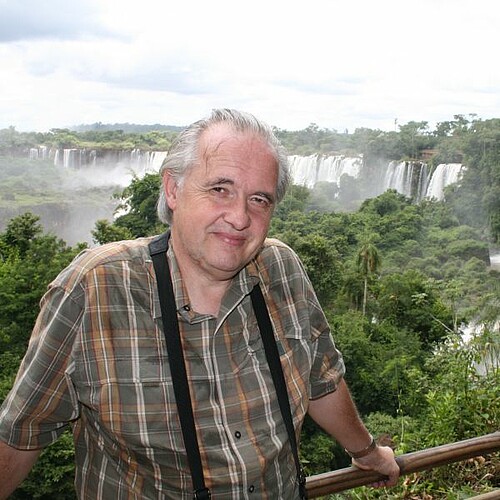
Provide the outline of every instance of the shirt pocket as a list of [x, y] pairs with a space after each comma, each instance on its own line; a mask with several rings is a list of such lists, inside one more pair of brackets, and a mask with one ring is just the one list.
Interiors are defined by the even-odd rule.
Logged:
[[147, 455], [147, 450], [152, 450], [170, 458], [164, 462], [169, 463], [175, 460], [176, 454], [183, 451], [184, 446], [178, 411], [171, 381], [160, 378], [149, 377], [148, 379], [132, 381], [102, 381], [94, 382], [83, 389], [91, 406], [86, 409], [89, 423], [95, 434], [105, 442], [112, 443], [120, 448], [129, 450], [140, 455]]
[[230, 379], [236, 375], [241, 376], [254, 375], [260, 363], [265, 362], [265, 353], [259, 329], [255, 318], [250, 317], [243, 324], [237, 325], [228, 324], [223, 329], [214, 339], [214, 357], [216, 358], [220, 376], [227, 377]]
[[77, 364], [74, 381], [80, 404], [84, 406], [91, 425], [100, 433], [131, 448], [140, 448], [147, 445], [150, 440], [145, 431], [164, 435], [169, 430], [174, 433], [179, 431], [178, 419], [168, 361], [155, 339], [140, 339], [140, 349], [134, 350], [121, 346], [119, 354], [95, 350], [87, 350]]
[[290, 327], [283, 331], [278, 331], [276, 340], [283, 372], [287, 387], [292, 414], [295, 421], [301, 421], [307, 410], [308, 402], [310, 394], [310, 386], [309, 382], [312, 368], [313, 358], [309, 338], [302, 328], [296, 328]]

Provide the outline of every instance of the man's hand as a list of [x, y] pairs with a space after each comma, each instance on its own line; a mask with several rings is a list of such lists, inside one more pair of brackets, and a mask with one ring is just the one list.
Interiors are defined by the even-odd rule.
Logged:
[[[346, 449], [364, 451], [363, 447], [367, 445], [368, 440], [372, 438], [360, 418], [351, 397], [346, 383], [343, 379], [337, 386], [337, 390], [315, 400], [310, 401], [309, 414], [323, 429], [331, 435]], [[371, 444], [367, 448], [368, 453], [361, 457], [353, 460], [353, 465], [364, 470], [372, 470], [387, 476], [387, 480], [374, 483], [373, 487], [395, 486], [400, 474], [399, 466], [395, 460], [393, 450], [387, 446], [377, 446], [370, 452]]]
[[400, 475], [400, 469], [395, 459], [393, 450], [387, 446], [377, 446], [373, 451], [364, 457], [352, 460], [353, 465], [363, 470], [372, 470], [380, 473], [388, 477], [388, 479], [383, 481], [379, 481], [370, 485], [376, 488], [396, 486]]

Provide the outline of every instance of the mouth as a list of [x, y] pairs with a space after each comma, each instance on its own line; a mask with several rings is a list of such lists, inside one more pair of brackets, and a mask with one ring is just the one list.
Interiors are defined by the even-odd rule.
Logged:
[[214, 235], [221, 241], [226, 244], [230, 246], [236, 247], [240, 247], [244, 245], [247, 240], [246, 236], [223, 232], [215, 232]]

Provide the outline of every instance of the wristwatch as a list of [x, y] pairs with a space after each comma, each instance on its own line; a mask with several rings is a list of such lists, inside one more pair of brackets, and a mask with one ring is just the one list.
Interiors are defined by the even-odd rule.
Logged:
[[351, 458], [358, 459], [366, 456], [372, 452], [377, 446], [377, 444], [374, 438], [370, 434], [371, 440], [371, 441], [369, 445], [363, 449], [359, 451], [355, 452], [352, 452], [346, 449], [345, 450], [345, 451]]

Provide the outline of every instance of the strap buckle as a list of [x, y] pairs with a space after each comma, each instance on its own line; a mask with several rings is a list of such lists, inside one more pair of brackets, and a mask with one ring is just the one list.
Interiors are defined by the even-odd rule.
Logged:
[[193, 500], [210, 500], [211, 498], [211, 493], [209, 489], [207, 488], [200, 488], [202, 489], [195, 490], [193, 493]]
[[301, 466], [298, 476], [299, 489], [299, 493], [301, 500], [306, 500], [308, 499], [308, 495], [306, 485], [306, 476], [303, 468]]

